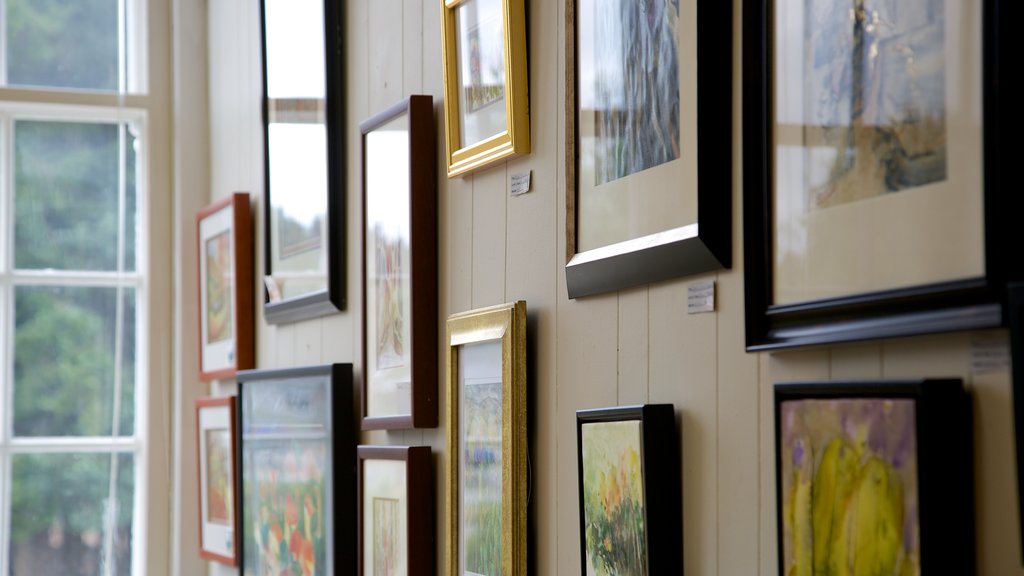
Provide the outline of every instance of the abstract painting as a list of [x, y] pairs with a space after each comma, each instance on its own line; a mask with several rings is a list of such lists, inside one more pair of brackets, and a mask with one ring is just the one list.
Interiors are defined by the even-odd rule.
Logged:
[[232, 284], [231, 273], [233, 265], [231, 261], [231, 230], [226, 230], [207, 240], [206, 245], [206, 286], [207, 342], [211, 343], [226, 340], [232, 336], [232, 315], [231, 304]]
[[399, 499], [389, 498], [373, 497], [373, 576], [396, 576], [399, 559], [400, 540], [402, 536], [399, 532]]
[[481, 382], [467, 382], [461, 393], [463, 430], [462, 477], [463, 501], [465, 508], [463, 515], [464, 555], [467, 573], [489, 576], [501, 576], [502, 566], [502, 381], [485, 381]]
[[804, 127], [805, 181], [812, 207], [823, 208], [944, 181], [947, 176], [946, 127], [946, 17], [944, 0], [855, 0], [839, 4], [830, 0], [810, 0], [807, 5], [804, 45]]
[[584, 423], [581, 430], [583, 512], [585, 529], [586, 573], [598, 576], [647, 576], [648, 572], [645, 526], [645, 496], [643, 487], [642, 468], [641, 422], [637, 420], [611, 422]]
[[593, 53], [591, 58], [583, 58], [583, 77], [592, 79], [591, 86], [581, 86], [581, 102], [583, 110], [593, 107], [595, 129], [595, 184], [600, 185], [680, 158], [680, 107], [679, 70], [677, 50], [678, 0], [618, 0], [614, 2], [593, 2], [589, 12], [593, 14]]
[[854, 398], [796, 399], [782, 401], [778, 410], [780, 502], [783, 573], [796, 575], [841, 574], [878, 574], [908, 576], [921, 574], [921, 558], [918, 483], [918, 440], [916, 430], [916, 400], [909, 398]]

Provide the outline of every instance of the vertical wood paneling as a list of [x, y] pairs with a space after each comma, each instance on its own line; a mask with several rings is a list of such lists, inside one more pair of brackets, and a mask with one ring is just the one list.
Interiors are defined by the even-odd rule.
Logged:
[[[449, 261], [447, 275], [450, 289], [448, 315], [459, 312], [470, 310], [473, 305], [474, 218], [473, 176], [446, 181], [448, 191], [444, 192], [448, 206], [449, 220], [447, 232]], [[445, 174], [446, 166], [439, 174]]]
[[506, 300], [505, 287], [506, 259], [506, 229], [507, 169], [505, 164], [501, 164], [474, 174], [473, 182], [472, 293], [472, 304], [474, 308], [500, 304]]
[[963, 377], [969, 383], [971, 333], [955, 333], [951, 334], [889, 340], [882, 342], [883, 360], [883, 378]]
[[425, 4], [422, 0], [405, 0], [401, 2], [403, 10], [402, 27], [402, 73], [403, 95], [424, 94], [423, 70], [424, 44], [423, 46], [424, 32], [423, 11], [428, 6], [433, 9], [434, 3]]
[[374, 0], [369, 2], [369, 82], [368, 86], [369, 106], [368, 116], [381, 111], [406, 95], [402, 85], [403, 74], [402, 70], [403, 58], [403, 0]]
[[648, 323], [648, 287], [641, 287], [618, 293], [618, 405], [645, 404], [648, 399], [648, 352], [649, 346]]
[[717, 319], [714, 314], [686, 315], [687, 285], [680, 282], [655, 284], [649, 289], [650, 307], [650, 403], [674, 403], [681, 434], [682, 465], [683, 537], [684, 572], [689, 575], [713, 575], [717, 573], [718, 548], [717, 519], [717, 423], [718, 411], [716, 387], [717, 375]]
[[861, 379], [880, 378], [882, 374], [881, 343], [868, 343], [832, 347], [830, 354], [830, 374], [832, 379]]
[[314, 365], [322, 363], [322, 320], [315, 320], [297, 323], [293, 332], [294, 336], [292, 355], [292, 365], [298, 366], [309, 365]]

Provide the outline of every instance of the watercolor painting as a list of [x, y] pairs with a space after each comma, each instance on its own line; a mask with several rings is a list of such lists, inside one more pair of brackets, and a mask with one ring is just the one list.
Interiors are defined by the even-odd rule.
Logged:
[[947, 178], [945, 4], [944, 0], [853, 0], [842, 4], [827, 0], [809, 0], [807, 4], [804, 50], [805, 180], [812, 207], [823, 208], [936, 183]]
[[919, 522], [916, 421], [915, 401], [910, 399], [849, 398], [793, 400], [782, 401], [779, 415], [780, 479], [784, 574], [794, 576], [829, 574], [877, 574], [907, 576], [920, 575], [920, 527]]
[[504, 69], [501, 22], [495, 18], [484, 23], [485, 29], [481, 35], [481, 26], [475, 26], [469, 29], [465, 37], [469, 55], [469, 82], [465, 85], [467, 112], [473, 112], [503, 99], [505, 92]]
[[244, 489], [245, 499], [246, 573], [264, 575], [327, 576], [326, 558], [327, 550], [325, 516], [327, 494], [324, 473], [326, 462], [326, 447], [322, 441], [268, 441], [258, 441], [258, 446], [251, 447], [245, 461], [248, 469]]
[[643, 489], [643, 471], [640, 420], [588, 423], [582, 425], [582, 462], [585, 544], [586, 548], [587, 574], [597, 576], [648, 576], [647, 540], [645, 530], [645, 495]]
[[385, 498], [373, 497], [373, 576], [396, 576], [396, 570], [399, 564], [399, 544], [401, 536], [399, 532], [399, 499]]
[[231, 299], [232, 285], [231, 272], [232, 268], [230, 231], [226, 230], [206, 241], [206, 304], [207, 344], [226, 340], [232, 336], [232, 314]]
[[229, 430], [223, 429], [206, 430], [206, 463], [207, 517], [206, 521], [224, 526], [232, 526], [234, 514], [233, 507], [233, 481], [231, 477], [231, 434]]
[[377, 370], [404, 366], [406, 362], [406, 344], [403, 337], [406, 321], [406, 308], [402, 295], [402, 281], [404, 264], [402, 260], [403, 244], [401, 234], [388, 234], [383, 225], [374, 226], [376, 304], [376, 366]]
[[614, 2], [592, 2], [594, 47], [592, 56], [594, 121], [595, 127], [595, 184], [604, 184], [680, 158], [680, 102], [677, 33], [679, 14], [679, 0], [619, 0]]
[[463, 476], [462, 521], [464, 560], [467, 573], [485, 576], [502, 576], [502, 384], [499, 380], [479, 383], [467, 383], [462, 392], [463, 416], [462, 456]]

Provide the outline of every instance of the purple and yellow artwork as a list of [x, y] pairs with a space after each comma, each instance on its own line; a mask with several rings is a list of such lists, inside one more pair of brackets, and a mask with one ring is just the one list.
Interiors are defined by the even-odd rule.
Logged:
[[847, 398], [790, 400], [783, 401], [779, 408], [780, 488], [780, 508], [783, 545], [783, 573], [787, 576], [811, 576], [825, 574], [879, 574], [908, 576], [920, 574], [920, 539], [916, 421], [916, 405], [913, 399], [887, 398]]

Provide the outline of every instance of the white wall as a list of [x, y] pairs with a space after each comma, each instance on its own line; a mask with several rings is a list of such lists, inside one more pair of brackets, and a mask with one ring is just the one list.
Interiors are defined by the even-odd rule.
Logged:
[[[530, 371], [530, 438], [534, 489], [531, 505], [531, 574], [580, 574], [574, 413], [576, 409], [642, 402], [672, 402], [682, 418], [684, 565], [688, 575], [776, 575], [772, 383], [783, 379], [963, 376], [974, 393], [979, 574], [993, 576], [1021, 574], [1009, 382], [1007, 373], [971, 374], [970, 352], [975, 334], [956, 334], [767, 355], [744, 353], [741, 195], [739, 4], [736, 0], [733, 181], [735, 266], [729, 271], [574, 301], [567, 300], [563, 269], [565, 251], [563, 5], [560, 0], [531, 0], [528, 9], [533, 154], [461, 179], [439, 179], [439, 335], [447, 314], [516, 299], [528, 300]], [[360, 378], [359, 174], [358, 123], [409, 93], [433, 94], [438, 132], [438, 173], [442, 175], [440, 5], [438, 0], [351, 0], [347, 2], [348, 132], [349, 311], [293, 325], [269, 326], [257, 314], [258, 366], [264, 368], [353, 361]], [[215, 199], [240, 189], [252, 193], [258, 219], [263, 186], [258, 2], [250, 0], [215, 0], [208, 3], [210, 140], [210, 191]], [[444, 421], [438, 429], [364, 433], [364, 443], [430, 445], [443, 458]], [[709, 278], [718, 281], [718, 312], [692, 316], [685, 314], [687, 284]], [[533, 190], [524, 196], [509, 198], [509, 175], [527, 170], [533, 171]], [[194, 526], [181, 522], [182, 555], [194, 554]], [[182, 422], [183, 461], [189, 458], [189, 423]], [[438, 570], [443, 566], [442, 523], [437, 518]], [[442, 468], [436, 467], [437, 510], [442, 511]], [[216, 382], [208, 392], [231, 393], [233, 384]], [[211, 566], [210, 574], [232, 574], [231, 570]], [[184, 495], [178, 507], [195, 507]], [[1002, 331], [984, 334], [1006, 341]]]

